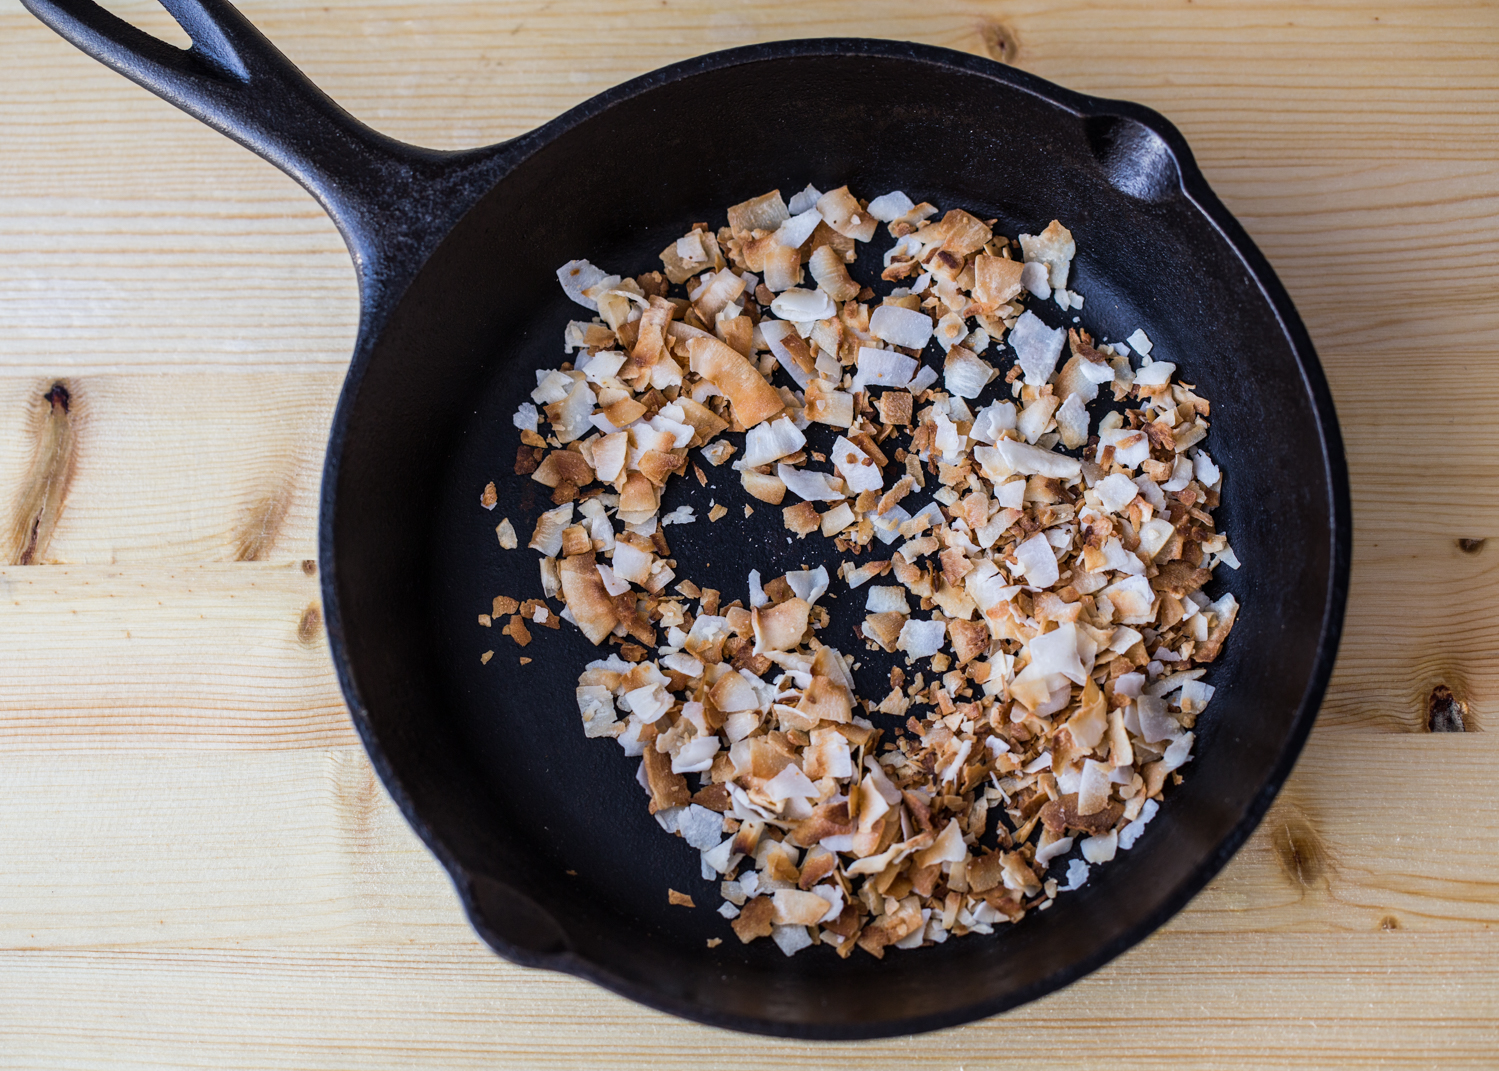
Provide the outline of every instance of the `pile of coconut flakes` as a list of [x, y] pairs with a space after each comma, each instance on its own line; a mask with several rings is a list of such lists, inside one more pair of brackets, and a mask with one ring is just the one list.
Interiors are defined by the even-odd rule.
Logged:
[[[1219, 652], [1239, 609], [1231, 594], [1212, 601], [1201, 591], [1217, 564], [1239, 565], [1213, 520], [1222, 474], [1202, 447], [1210, 408], [1137, 331], [1127, 342], [1096, 346], [1085, 330], [1052, 328], [1024, 306], [1029, 298], [1081, 310], [1084, 298], [1066, 288], [1075, 242], [1059, 221], [1014, 243], [968, 212], [914, 204], [900, 191], [862, 202], [845, 187], [825, 194], [809, 187], [785, 203], [778, 190], [728, 208], [728, 227], [695, 226], [661, 253], [662, 270], [627, 279], [576, 260], [557, 272], [567, 295], [597, 315], [568, 325], [565, 347], [576, 359], [537, 373], [537, 387], [514, 418], [523, 438], [515, 467], [554, 491], [528, 545], [541, 553], [543, 591], [592, 642], [618, 648], [583, 671], [576, 692], [586, 735], [613, 738], [641, 763], [638, 775], [657, 821], [701, 851], [704, 878], [721, 877], [722, 913], [742, 942], [770, 935], [786, 954], [823, 942], [845, 958], [857, 946], [876, 956], [1019, 920], [1134, 844], [1193, 745], [1192, 726], [1214, 691], [1200, 679]], [[714, 467], [730, 463], [753, 498], [781, 507], [788, 532], [835, 540], [844, 585], [865, 591], [867, 615], [853, 641], [906, 657], [883, 696], [856, 695], [850, 657], [819, 640], [831, 578], [825, 568], [747, 579], [748, 604], [678, 578], [665, 529], [697, 520], [690, 506], [660, 515], [661, 490], [674, 475], [705, 479], [690, 450]], [[897, 285], [880, 301], [846, 269], [882, 222], [893, 240], [881, 278]], [[530, 643], [526, 621], [559, 627], [544, 602], [496, 598], [516, 643]], [[983, 355], [1006, 341], [1016, 357], [991, 404], [971, 406], [1000, 373]], [[803, 431], [816, 422], [840, 432], [827, 456], [810, 449]], [[941, 377], [919, 357], [933, 337], [945, 355]], [[904, 718], [904, 732], [877, 729], [869, 713]], [[503, 547], [518, 543], [508, 518], [497, 529]], [[777, 365], [795, 387], [771, 385]], [[722, 433], [746, 433], [738, 450]]]

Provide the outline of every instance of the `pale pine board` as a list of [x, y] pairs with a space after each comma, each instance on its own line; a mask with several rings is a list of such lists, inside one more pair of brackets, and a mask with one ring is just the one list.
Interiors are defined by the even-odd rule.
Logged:
[[[0, 837], [0, 949], [57, 948], [372, 946], [414, 942], [463, 948], [475, 944], [444, 876], [384, 794], [357, 745], [296, 751], [184, 750], [166, 747], [72, 752], [7, 747], [0, 774], [10, 799]], [[1249, 844], [1172, 925], [1173, 933], [1201, 935], [1201, 955], [1211, 955], [1218, 936], [1298, 932], [1310, 935], [1455, 932], [1481, 937], [1499, 923], [1499, 859], [1489, 847], [1499, 812], [1499, 787], [1488, 777], [1497, 749], [1485, 736], [1320, 735], [1314, 738], [1281, 798]], [[1362, 787], [1371, 776], [1399, 777], [1388, 792], [1371, 798]], [[1296, 961], [1309, 970], [1325, 955], [1313, 939]], [[1434, 822], [1433, 816], [1460, 812], [1475, 816], [1466, 822]], [[662, 851], [689, 850], [663, 837]]]
[[[1450, 685], [1483, 727], [1497, 706], [1494, 547], [1466, 555], [1454, 541], [1498, 534], [1492, 338], [1499, 323], [1499, 20], [1488, 5], [1323, 3], [907, 4], [561, 2], [307, 6], [295, 0], [246, 0], [245, 11], [342, 104], [392, 135], [443, 148], [488, 143], [537, 125], [606, 85], [703, 50], [777, 37], [852, 34], [910, 38], [980, 52], [1004, 45], [1023, 67], [1078, 89], [1152, 104], [1181, 126], [1214, 186], [1275, 264], [1316, 339], [1340, 409], [1354, 486], [1356, 558], [1346, 640], [1318, 729], [1271, 817], [1226, 870], [1159, 936], [1074, 988], [999, 1020], [930, 1038], [842, 1048], [745, 1041], [651, 1014], [578, 982], [518, 970], [491, 958], [467, 929], [443, 875], [382, 794], [351, 734], [313, 617], [316, 490], [323, 438], [356, 323], [354, 278], [335, 230], [289, 179], [61, 44], [10, 0], [0, 0], [0, 520], [31, 476], [43, 394], [59, 378], [74, 392], [75, 476], [42, 567], [0, 570], [0, 808], [0, 1066], [824, 1067], [834, 1058], [875, 1067], [1113, 1066], [1485, 1066], [1498, 1046], [1496, 757], [1487, 734], [1419, 736], [1432, 686]], [[165, 21], [150, 2], [111, 3], [151, 28]]]
[[882, 1071], [1057, 1067], [1151, 1071], [1167, 1065], [1215, 1071], [1255, 1068], [1372, 1068], [1489, 1067], [1499, 1035], [1494, 1023], [1499, 939], [1486, 934], [1248, 935], [1210, 944], [1170, 929], [1075, 986], [997, 1019], [932, 1035], [861, 1043], [802, 1043], [736, 1036], [651, 1014], [588, 984], [499, 964], [480, 949], [434, 948], [423, 943], [352, 950], [316, 946], [273, 950], [38, 950], [9, 954], [0, 977], [0, 995], [15, 1038], [7, 1038], [6, 1067], [15, 1069], [172, 1068], [514, 1068], [703, 1069], [784, 1068], [811, 1071], [846, 1065]]

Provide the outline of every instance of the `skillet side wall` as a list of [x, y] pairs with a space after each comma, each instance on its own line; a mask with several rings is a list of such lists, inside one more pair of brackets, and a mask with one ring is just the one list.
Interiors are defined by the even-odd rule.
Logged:
[[[1133, 150], [1073, 114], [1003, 83], [910, 59], [821, 56], [706, 71], [623, 101], [545, 144], [486, 196], [429, 261], [377, 340], [352, 403], [339, 469], [334, 537], [345, 644], [375, 740], [445, 860], [531, 893], [566, 931], [566, 940], [542, 918], [486, 920], [527, 958], [577, 971], [645, 1002], [705, 1021], [806, 1036], [865, 1036], [966, 1020], [1037, 996], [1132, 943], [1230, 835], [1280, 762], [1313, 674], [1332, 572], [1331, 495], [1313, 402], [1284, 331], [1230, 245], [1173, 185], [1175, 173], [1128, 196], [1107, 181], [1129, 173], [1130, 153], [1160, 169], [1149, 131]], [[588, 316], [559, 293], [552, 271], [576, 256], [628, 274], [658, 267], [655, 254], [694, 220], [721, 224], [723, 207], [778, 185], [787, 194], [809, 181], [825, 190], [846, 182], [865, 197], [900, 187], [917, 200], [998, 216], [1000, 232], [1037, 231], [1055, 216], [1072, 228], [1079, 247], [1074, 288], [1087, 297], [1081, 326], [1114, 340], [1141, 326], [1214, 404], [1210, 450], [1227, 472], [1220, 518], [1245, 566], [1217, 581], [1245, 605], [1227, 652], [1208, 677], [1220, 690], [1201, 725], [1196, 758], [1137, 847], [1019, 926], [876, 962], [860, 953], [846, 963], [816, 948], [787, 961], [768, 940], [740, 947], [703, 894], [694, 850], [659, 831], [617, 745], [581, 737], [571, 688], [592, 650], [575, 631], [535, 629], [525, 673], [509, 640], [474, 624], [494, 594], [539, 595], [534, 551], [500, 552], [493, 524], [508, 515], [524, 541], [546, 501], [544, 488], [509, 474], [517, 439], [508, 417], [534, 384], [532, 369], [557, 365], [565, 321]], [[779, 510], [764, 507], [741, 531], [744, 545], [713, 560], [728, 598], [743, 595], [743, 575], [779, 534]], [[672, 535], [682, 575], [716, 582], [684, 548], [712, 533], [704, 520], [693, 537]], [[666, 886], [692, 891], [705, 906], [694, 913], [666, 906]], [[477, 507], [478, 492], [493, 478], [502, 500], [492, 515]], [[882, 230], [860, 257], [873, 261], [889, 242]], [[1071, 322], [1051, 303], [1036, 311], [1056, 325]], [[823, 638], [851, 652], [854, 645], [834, 628]], [[1007, 349], [986, 354], [1007, 369]], [[548, 959], [565, 942], [575, 954]]]

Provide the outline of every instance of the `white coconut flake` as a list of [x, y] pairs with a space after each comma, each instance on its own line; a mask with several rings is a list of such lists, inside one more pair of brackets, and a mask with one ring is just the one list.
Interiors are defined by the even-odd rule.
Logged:
[[1116, 854], [1118, 843], [1118, 836], [1116, 832], [1111, 831], [1106, 834], [1085, 838], [1080, 845], [1084, 859], [1093, 864], [1105, 863], [1113, 860]]
[[1050, 271], [1047, 265], [1038, 261], [1032, 261], [1025, 264], [1022, 270], [1021, 281], [1022, 287], [1042, 301], [1047, 300], [1052, 296], [1052, 288], [1049, 281]]
[[1046, 588], [1056, 583], [1059, 578], [1059, 569], [1054, 550], [1044, 533], [1037, 533], [1015, 547], [1014, 553], [1022, 568], [1027, 586], [1037, 588]]
[[746, 435], [745, 449], [741, 458], [734, 463], [734, 468], [740, 470], [762, 466], [798, 452], [806, 446], [806, 438], [795, 426], [788, 417], [782, 416], [773, 421], [764, 422], [749, 429]]
[[790, 288], [777, 295], [771, 305], [772, 312], [783, 320], [803, 322], [827, 319], [837, 315], [837, 308], [830, 296], [823, 290], [809, 290], [801, 288]]
[[519, 430], [535, 432], [538, 430], [539, 412], [535, 405], [530, 402], [520, 403], [513, 417], [513, 424]]
[[819, 566], [815, 569], [786, 572], [785, 577], [795, 596], [804, 600], [810, 605], [815, 605], [818, 599], [828, 591], [830, 580], [829, 574], [825, 566]]
[[797, 249], [810, 238], [822, 218], [814, 207], [798, 213], [793, 213], [791, 217], [781, 223], [776, 232], [776, 240], [782, 245]]
[[1074, 458], [1035, 446], [1007, 439], [997, 442], [996, 450], [1014, 472], [1026, 475], [1039, 475], [1071, 480], [1076, 478], [1081, 470], [1080, 462]]
[[764, 783], [764, 791], [766, 796], [780, 805], [793, 798], [814, 799], [818, 798], [818, 789], [795, 764], [786, 767], [779, 773]]
[[855, 390], [863, 390], [869, 387], [878, 387], [894, 389], [912, 389], [912, 378], [918, 368], [918, 363], [915, 359], [894, 351], [864, 346], [858, 350], [857, 371], [853, 385]]
[[901, 629], [896, 645], [897, 649], [905, 652], [910, 659], [928, 658], [940, 651], [943, 645], [947, 625], [941, 620], [931, 620], [923, 621], [912, 619], [905, 622]]
[[1151, 353], [1153, 345], [1143, 329], [1137, 328], [1126, 340], [1129, 346], [1142, 355], [1147, 356]]
[[793, 195], [787, 203], [787, 211], [794, 216], [800, 214], [814, 207], [816, 203], [823, 195], [823, 191], [819, 191], [816, 187], [809, 183], [804, 189]]
[[1148, 366], [1141, 369], [1136, 373], [1134, 381], [1137, 386], [1162, 386], [1169, 382], [1176, 370], [1176, 366], [1172, 363], [1163, 361], [1156, 361]]
[[930, 339], [933, 332], [933, 323], [929, 314], [895, 305], [881, 305], [872, 312], [870, 319], [870, 331], [878, 338], [892, 345], [915, 349], [922, 349]]
[[772, 939], [785, 955], [789, 957], [812, 944], [812, 939], [807, 927], [800, 925], [774, 925], [772, 931]]
[[883, 476], [881, 470], [863, 450], [840, 435], [836, 440], [830, 454], [836, 470], [843, 479], [849, 492], [878, 491], [883, 488]]
[[868, 612], [873, 613], [897, 612], [909, 615], [910, 609], [906, 596], [906, 589], [902, 586], [871, 585], [867, 593], [865, 607]]
[[999, 374], [992, 365], [971, 353], [963, 352], [950, 352], [944, 364], [944, 385], [951, 394], [959, 398], [972, 399], [979, 397], [985, 386]]
[[1034, 862], [1045, 867], [1054, 859], [1065, 855], [1073, 848], [1075, 838], [1068, 836], [1059, 838], [1049, 844], [1040, 846], [1036, 849]]
[[1060, 886], [1059, 891], [1073, 891], [1082, 887], [1088, 880], [1090, 869], [1086, 861], [1076, 860], [1070, 860], [1066, 874], [1067, 884]]
[[1027, 384], [1038, 387], [1045, 384], [1054, 372], [1066, 338], [1066, 331], [1047, 327], [1043, 321], [1027, 310], [1018, 319], [1008, 336], [1008, 341], [1015, 351]]
[[905, 193], [897, 190], [876, 197], [868, 203], [867, 211], [870, 216], [878, 221], [887, 223], [902, 218], [914, 209], [915, 205]]
[[1179, 768], [1190, 760], [1194, 736], [1193, 732], [1186, 732], [1169, 745], [1162, 757], [1163, 768], [1169, 772]]
[[807, 501], [838, 501], [847, 497], [843, 492], [831, 485], [827, 474], [789, 466], [781, 462], [777, 467], [777, 474], [790, 492]]
[[567, 263], [557, 270], [557, 277], [564, 290], [572, 300], [594, 311], [598, 311], [598, 302], [592, 298], [585, 296], [584, 291], [592, 288], [612, 277], [586, 260], [575, 260]]
[[1122, 512], [1137, 496], [1139, 489], [1130, 478], [1120, 473], [1112, 473], [1094, 485], [1094, 489], [1105, 512], [1118, 514]]
[[1122, 850], [1128, 850], [1132, 848], [1144, 831], [1146, 826], [1159, 811], [1159, 804], [1152, 798], [1146, 801], [1141, 809], [1139, 816], [1120, 830], [1118, 834], [1118, 848]]

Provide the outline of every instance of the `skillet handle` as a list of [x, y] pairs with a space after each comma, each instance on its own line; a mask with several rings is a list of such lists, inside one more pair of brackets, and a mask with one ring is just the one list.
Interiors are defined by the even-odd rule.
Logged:
[[160, 0], [194, 42], [189, 50], [175, 47], [135, 27], [91, 0], [21, 0], [28, 10], [80, 50], [250, 149], [294, 178], [319, 201], [340, 229], [357, 267], [367, 330], [371, 312], [383, 308], [382, 296], [398, 293], [456, 221], [498, 178], [503, 146], [460, 152], [441, 152], [404, 144], [365, 126], [323, 93], [227, 0]]

